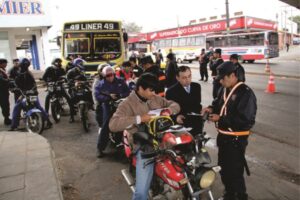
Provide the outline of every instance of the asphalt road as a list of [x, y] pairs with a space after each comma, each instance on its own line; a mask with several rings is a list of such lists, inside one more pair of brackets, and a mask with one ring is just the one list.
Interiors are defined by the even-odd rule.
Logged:
[[[257, 97], [258, 105], [258, 110], [255, 127], [249, 141], [249, 145], [247, 151], [247, 159], [252, 173], [250, 177], [247, 177], [247, 186], [250, 199], [260, 200], [275, 199], [298, 199], [299, 193], [299, 103], [299, 79], [291, 78], [275, 78], [276, 90], [276, 94], [269, 94], [264, 92], [267, 86], [268, 76], [247, 74], [246, 78], [246, 82], [254, 91]], [[96, 144], [98, 128], [95, 121], [92, 122], [92, 128], [90, 133], [85, 133], [77, 116], [75, 124], [68, 124], [68, 117], [63, 117], [60, 123], [55, 124], [53, 128], [45, 131], [43, 135], [48, 139], [55, 152], [60, 174], [60, 178], [63, 185], [64, 196], [66, 200], [74, 199], [75, 200], [88, 200], [99, 199], [106, 200], [127, 199], [131, 199], [131, 193], [121, 175], [120, 170], [127, 167], [127, 162], [120, 152], [113, 149], [106, 149], [109, 155], [102, 159], [96, 159]], [[211, 94], [212, 89], [211, 81], [205, 83], [201, 81], [202, 91], [202, 101], [204, 106], [209, 105], [212, 99]], [[219, 176], [217, 181], [213, 188], [213, 192], [215, 197], [221, 196], [223, 188]], [[217, 151], [215, 144], [215, 139], [212, 139], [208, 145], [210, 151], [215, 163]], [[292, 66], [296, 71], [292, 73], [297, 74], [300, 66], [298, 61], [285, 61], [285, 66]], [[206, 129], [212, 138], [216, 137], [216, 132], [212, 123], [206, 125]], [[249, 67], [260, 69], [261, 64], [245, 64], [246, 72]], [[193, 69], [193, 80], [196, 82], [199, 78], [198, 70]], [[40, 96], [42, 103], [44, 100], [45, 92], [41, 91]], [[198, 67], [197, 63], [187, 64], [192, 67]], [[0, 124], [0, 131], [7, 128]], [[90, 112], [90, 116], [94, 121], [94, 114]]]

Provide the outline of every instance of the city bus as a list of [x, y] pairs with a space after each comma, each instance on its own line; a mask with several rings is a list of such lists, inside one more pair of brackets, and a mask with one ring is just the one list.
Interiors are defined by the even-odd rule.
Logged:
[[86, 73], [92, 74], [96, 73], [98, 65], [102, 63], [108, 62], [112, 65], [116, 65], [121, 66], [125, 58], [125, 47], [123, 38], [122, 25], [120, 21], [108, 21], [99, 20], [95, 21], [83, 21], [69, 22], [65, 23], [63, 28], [62, 35], [61, 45], [62, 49], [62, 58], [64, 66], [74, 58], [81, 58], [86, 61], [84, 65]]
[[154, 50], [156, 51], [160, 48], [165, 60], [166, 55], [169, 53], [169, 49], [173, 49], [172, 50], [174, 54], [179, 56], [177, 56], [177, 61], [180, 63], [185, 60], [191, 62], [190, 58], [196, 59], [199, 58], [200, 53], [202, 48], [205, 48], [206, 44], [205, 41], [205, 36], [203, 35], [195, 35], [191, 36], [186, 36], [173, 38], [154, 40], [152, 44]]
[[215, 35], [206, 37], [206, 44], [207, 50], [209, 47], [218, 48], [222, 48], [222, 57], [224, 60], [228, 60], [231, 54], [238, 54], [240, 61], [244, 62], [247, 61], [252, 64], [256, 60], [270, 58], [274, 58], [279, 56], [278, 33], [273, 31], [265, 31], [263, 32], [259, 32], [241, 33], [225, 35]]

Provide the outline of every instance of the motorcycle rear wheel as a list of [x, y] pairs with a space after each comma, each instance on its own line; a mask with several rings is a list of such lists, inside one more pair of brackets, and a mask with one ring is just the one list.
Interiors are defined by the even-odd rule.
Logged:
[[35, 112], [28, 116], [26, 118], [26, 128], [28, 132], [33, 133], [42, 134], [42, 133], [44, 129], [44, 121], [41, 113], [37, 112]]

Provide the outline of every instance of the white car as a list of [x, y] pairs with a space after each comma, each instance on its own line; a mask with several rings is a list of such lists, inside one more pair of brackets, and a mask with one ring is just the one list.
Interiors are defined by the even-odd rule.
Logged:
[[190, 51], [174, 51], [175, 55], [176, 55], [176, 59], [177, 63], [182, 63], [184, 61], [189, 61], [187, 62], [192, 63], [192, 61], [196, 60], [196, 54], [194, 52]]

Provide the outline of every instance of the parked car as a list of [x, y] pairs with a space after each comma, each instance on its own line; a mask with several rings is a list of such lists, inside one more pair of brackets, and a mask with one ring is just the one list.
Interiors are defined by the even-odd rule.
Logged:
[[194, 52], [190, 51], [174, 51], [175, 55], [176, 55], [176, 59], [177, 63], [182, 63], [184, 61], [189, 61], [187, 62], [192, 63], [192, 61], [196, 60], [196, 54]]

